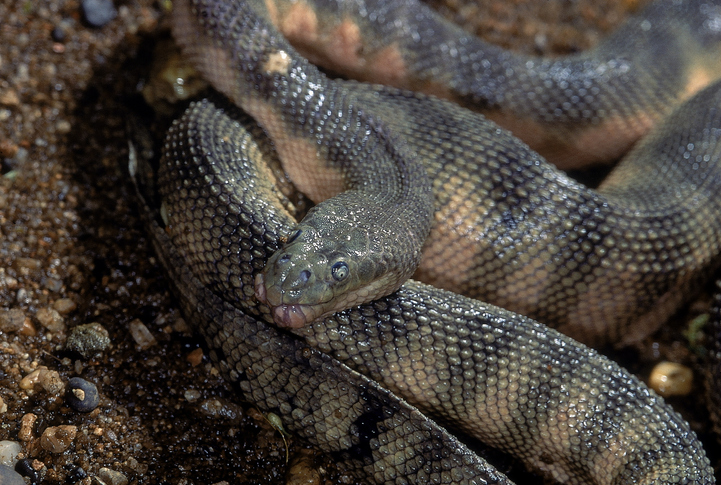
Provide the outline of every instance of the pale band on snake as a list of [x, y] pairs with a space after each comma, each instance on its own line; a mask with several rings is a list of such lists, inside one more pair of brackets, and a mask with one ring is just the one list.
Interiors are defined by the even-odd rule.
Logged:
[[[643, 338], [692, 295], [718, 266], [721, 231], [719, 146], [721, 87], [703, 89], [640, 142], [596, 192], [574, 182], [504, 130], [479, 115], [440, 99], [387, 87], [329, 80], [297, 53], [274, 29], [287, 33], [287, 19], [317, 11], [315, 4], [176, 0], [174, 34], [184, 51], [216, 88], [253, 116], [269, 140], [235, 109], [206, 101], [193, 105], [169, 132], [157, 182], [163, 209], [145, 205], [155, 246], [177, 287], [181, 303], [206, 339], [227, 378], [238, 382], [243, 397], [280, 416], [285, 427], [321, 449], [339, 455], [347, 472], [362, 480], [379, 483], [480, 483], [506, 480], [417, 411], [516, 456], [531, 468], [565, 483], [713, 483], [713, 471], [689, 426], [636, 378], [592, 350], [536, 322], [471, 297], [526, 314], [590, 344], [627, 343]], [[344, 12], [303, 30], [321, 39], [326, 32], [347, 32], [352, 23], [391, 25], [417, 43], [434, 42], [446, 63], [434, 69], [424, 55], [414, 64], [402, 56], [412, 47], [394, 34], [360, 50], [369, 59], [394, 59], [405, 67], [400, 86], [427, 86], [438, 95], [477, 102], [503, 123], [515, 116], [532, 124], [551, 121], [552, 154], [565, 137], [576, 152], [579, 139], [603, 139], [623, 119], [638, 135], [720, 74], [711, 60], [719, 47], [719, 7], [707, 2], [654, 2], [595, 50], [564, 61], [523, 59], [487, 46], [471, 55], [458, 29], [429, 23], [430, 13], [412, 3], [351, 2], [360, 18]], [[319, 204], [299, 226], [290, 200], [277, 189], [271, 145], [289, 178]], [[517, 111], [502, 100], [519, 98], [521, 90], [552, 101], [546, 111]], [[421, 259], [416, 275], [464, 296], [406, 279]], [[457, 81], [455, 73], [471, 69], [480, 83]], [[636, 40], [651, 49], [642, 55], [621, 45]], [[267, 321], [293, 328], [300, 341], [274, 329]], [[401, 270], [388, 279], [385, 272], [400, 254]], [[507, 83], [491, 95], [494, 71]], [[363, 239], [352, 229], [383, 226]], [[357, 275], [350, 299], [343, 284]], [[437, 69], [452, 77], [430, 81]], [[431, 227], [421, 256], [416, 248]], [[412, 252], [395, 253], [397, 240]]]

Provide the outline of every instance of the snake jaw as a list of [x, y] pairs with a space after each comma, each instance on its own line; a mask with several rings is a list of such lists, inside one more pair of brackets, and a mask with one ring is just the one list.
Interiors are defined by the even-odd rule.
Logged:
[[274, 321], [279, 327], [286, 328], [301, 328], [321, 316], [319, 312], [309, 305], [299, 304], [289, 304], [275, 303], [270, 300], [266, 287], [266, 283], [264, 274], [260, 273], [255, 276], [255, 296], [260, 302], [264, 303], [270, 307]]
[[314, 320], [316, 318], [308, 318], [306, 311], [311, 309], [306, 305], [293, 304], [295, 305], [281, 305], [273, 308], [272, 316], [275, 322], [278, 326], [285, 328], [302, 328], [309, 322]]

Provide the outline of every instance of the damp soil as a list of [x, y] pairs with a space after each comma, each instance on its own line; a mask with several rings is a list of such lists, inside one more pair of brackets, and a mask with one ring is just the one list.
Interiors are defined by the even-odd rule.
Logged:
[[[138, 95], [145, 82], [158, 32], [164, 28], [168, 1], [116, 0], [117, 17], [102, 27], [91, 27], [82, 18], [79, 0], [0, 0], [0, 261], [0, 439], [20, 443], [24, 467], [35, 470], [36, 483], [103, 483], [182, 484], [246, 483], [250, 484], [313, 483], [354, 483], [336, 470], [332, 460], [279, 433], [251, 404], [240, 402], [208, 360], [202, 342], [188, 329], [146, 238], [127, 173], [129, 113], [144, 113]], [[526, 52], [548, 55], [575, 52], [591, 46], [637, 7], [637, 2], [618, 0], [521, 0], [460, 3], [456, 0], [445, 0], [437, 5], [443, 12], [495, 43]], [[639, 347], [614, 356], [644, 377], [652, 363], [666, 357], [694, 366], [697, 356], [681, 335], [682, 323], [664, 330]], [[721, 459], [698, 396], [698, 384], [691, 398], [671, 400], [704, 440], [718, 471]], [[76, 375], [98, 385], [100, 405], [90, 413], [80, 413], [67, 406], [61, 385]], [[100, 324], [111, 338], [109, 347], [81, 355], [67, 350], [66, 344], [75, 327], [92, 323]], [[48, 445], [48, 430], [60, 425], [74, 427], [75, 437], [59, 444], [61, 451]], [[532, 480], [504, 457], [502, 467], [521, 483]], [[694, 311], [703, 312], [704, 297]]]

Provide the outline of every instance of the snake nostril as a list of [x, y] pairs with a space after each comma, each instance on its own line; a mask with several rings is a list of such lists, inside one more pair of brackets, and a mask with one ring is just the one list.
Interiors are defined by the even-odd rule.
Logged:
[[299, 274], [299, 278], [300, 282], [305, 283], [310, 279], [311, 273], [309, 270], [304, 270]]

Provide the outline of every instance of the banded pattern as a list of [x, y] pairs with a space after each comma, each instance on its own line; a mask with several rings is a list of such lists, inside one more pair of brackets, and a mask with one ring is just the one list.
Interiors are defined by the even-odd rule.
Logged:
[[[292, 204], [274, 188], [273, 172], [257, 160], [271, 149], [248, 139], [239, 113], [206, 102], [194, 105], [171, 130], [158, 177], [163, 209], [146, 206], [155, 245], [176, 282], [184, 306], [208, 341], [226, 376], [239, 384], [243, 394], [317, 446], [348, 458], [348, 471], [363, 480], [385, 483], [457, 483], [504, 480], [392, 393], [449, 426], [473, 432], [486, 443], [515, 454], [531, 468], [567, 483], [713, 483], [713, 475], [703, 450], [686, 423], [635, 378], [586, 347], [527, 318], [493, 306], [412, 281], [390, 295], [319, 320], [295, 331], [300, 342], [269, 328], [265, 321], [294, 325], [294, 304], [265, 306], [270, 290], [259, 274], [279, 248], [295, 223]], [[503, 130], [472, 113], [439, 100], [390, 88], [328, 81], [277, 35], [294, 15], [316, 12], [307, 2], [284, 11], [280, 2], [178, 0], [175, 36], [216, 87], [249, 112], [271, 138], [290, 176], [317, 201], [338, 191], [385, 181], [422, 202], [429, 186], [410, 184], [403, 171], [420, 167], [433, 186], [435, 220], [418, 273], [433, 282], [506, 304], [591, 342], [633, 341], [650, 330], [718, 266], [721, 234], [717, 200], [721, 95], [718, 86], [702, 91], [637, 148], [600, 190], [593, 192], [567, 178]], [[711, 58], [718, 46], [713, 7], [706, 2], [661, 2], [621, 29], [614, 39], [648, 41], [650, 58], [627, 56], [616, 40], [567, 64], [516, 58], [496, 49], [480, 52], [493, 59], [474, 59], [421, 12], [410, 17], [427, 30], [404, 29], [413, 38], [438, 40], [460, 63], [445, 68], [453, 75], [467, 68], [490, 73], [538, 97], [553, 96], [545, 118], [559, 121], [551, 146], [564, 137], [579, 146], [569, 127], [591, 128], [603, 138], [619, 127], [635, 138], [664, 113], [718, 75]], [[647, 115], [620, 95], [620, 86], [643, 89], [644, 68], [655, 77], [669, 67], [669, 75], [647, 88], [653, 95], [642, 103]], [[415, 4], [400, 2], [358, 18], [391, 26], [395, 7]], [[368, 166], [354, 162], [358, 154], [341, 143], [360, 138], [373, 155]], [[367, 393], [368, 382], [317, 349], [388, 388]], [[298, 169], [299, 153], [311, 155], [310, 175]], [[535, 130], [538, 117], [519, 111], [523, 122]], [[394, 43], [405, 74], [407, 47]], [[628, 334], [629, 323], [640, 317], [647, 324]], [[502, 103], [477, 98], [494, 112]], [[306, 315], [302, 309], [304, 324], [330, 310]], [[538, 72], [537, 84], [522, 66]], [[475, 95], [460, 93], [448, 97], [470, 99]], [[447, 78], [443, 90], [458, 88]], [[156, 224], [162, 213], [165, 229]]]
[[[184, 305], [192, 311], [192, 321], [208, 341], [226, 377], [241, 384], [242, 394], [265, 410], [282, 416], [284, 425], [325, 451], [338, 452], [337, 444], [320, 441], [318, 429], [308, 414], [327, 416], [332, 421], [322, 424], [323, 436], [343, 437], [344, 450], [352, 455], [359, 432], [356, 421], [343, 418], [366, 400], [359, 393], [326, 402], [326, 387], [302, 377], [314, 360], [313, 349], [320, 350], [367, 376], [450, 427], [472, 432], [485, 442], [518, 456], [530, 467], [567, 483], [713, 483], [713, 473], [699, 443], [684, 421], [634, 377], [604, 357], [565, 336], [531, 320], [493, 306], [415, 282], [408, 282], [399, 292], [296, 330], [300, 344], [267, 326], [269, 309], [252, 298], [254, 275], [280, 243], [279, 236], [293, 220], [288, 199], [273, 188], [273, 172], [265, 168], [261, 156], [272, 157], [267, 146], [255, 144], [244, 131], [241, 116], [229, 107], [223, 111], [207, 101], [193, 105], [170, 132], [158, 184], [169, 215], [167, 228], [151, 227], [157, 251], [176, 256], [164, 264], [175, 274], [182, 269], [192, 276], [194, 284], [175, 278]], [[376, 483], [393, 483], [405, 465], [401, 462], [391, 478], [378, 479], [376, 467], [388, 470], [388, 460], [376, 456], [357, 470], [350, 460], [349, 474]], [[198, 303], [197, 291], [220, 298], [224, 314]], [[287, 379], [277, 379], [277, 359], [291, 359], [296, 368]], [[457, 483], [453, 477], [459, 471], [451, 467], [438, 475], [439, 483]], [[220, 152], [198, 143], [216, 138], [227, 140]], [[386, 424], [366, 421], [374, 437], [386, 429]], [[394, 448], [404, 448], [403, 439], [393, 432]], [[407, 483], [435, 483], [428, 481], [411, 476]], [[306, 350], [305, 359], [297, 357], [297, 345]], [[260, 341], [252, 333], [261, 331], [269, 336]], [[417, 443], [418, 450], [430, 448], [429, 443]], [[397, 426], [405, 427], [404, 418], [398, 417]], [[332, 371], [326, 379], [336, 380]], [[303, 390], [303, 399], [294, 396]]]

